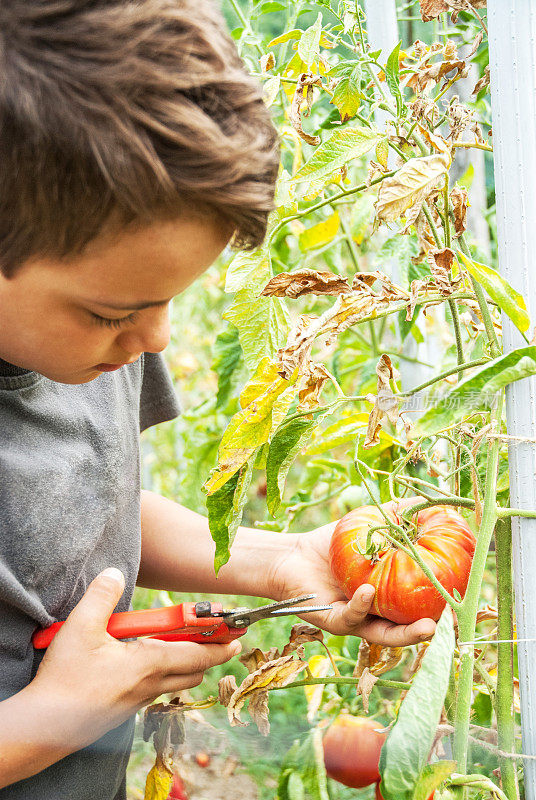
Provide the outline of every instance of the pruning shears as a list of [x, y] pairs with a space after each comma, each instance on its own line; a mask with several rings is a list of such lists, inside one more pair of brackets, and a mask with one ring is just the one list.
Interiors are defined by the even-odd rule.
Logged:
[[[294, 607], [303, 602], [313, 599], [315, 595], [311, 594], [272, 603], [256, 608], [240, 608], [225, 610], [220, 602], [200, 601], [196, 603], [188, 602], [161, 608], [115, 613], [111, 615], [106, 631], [116, 639], [129, 639], [143, 636], [168, 641], [188, 641], [202, 643], [227, 643], [244, 635], [250, 625], [260, 620], [295, 614], [300, 614], [332, 609], [331, 605]], [[61, 620], [44, 629], [39, 629], [34, 632], [32, 641], [35, 648], [42, 649], [47, 647], [63, 624]]]

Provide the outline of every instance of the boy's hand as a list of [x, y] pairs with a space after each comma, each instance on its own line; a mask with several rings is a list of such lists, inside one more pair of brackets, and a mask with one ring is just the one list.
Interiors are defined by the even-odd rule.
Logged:
[[[274, 589], [272, 595], [277, 599], [285, 599], [312, 592], [316, 594], [314, 603], [334, 605], [332, 611], [307, 614], [306, 621], [336, 635], [351, 634], [365, 638], [371, 642], [389, 646], [403, 646], [429, 639], [435, 631], [435, 622], [431, 619], [423, 619], [408, 625], [400, 625], [369, 614], [375, 588], [367, 584], [361, 585], [349, 602], [333, 578], [329, 563], [329, 548], [332, 534], [337, 522], [329, 524], [295, 537], [295, 546], [291, 554], [286, 554], [278, 563], [273, 577]], [[417, 498], [409, 498], [399, 502], [401, 507], [417, 502]], [[390, 507], [392, 502], [383, 506]]]
[[142, 639], [127, 643], [116, 640], [106, 632], [108, 620], [124, 590], [124, 579], [120, 570], [110, 569], [99, 574], [90, 584], [84, 596], [71, 613], [49, 647], [34, 679], [26, 689], [36, 694], [36, 704], [42, 698], [52, 699], [65, 714], [65, 734], [76, 739], [76, 749], [83, 747], [124, 721], [142, 707], [164, 693], [180, 691], [200, 684], [205, 670], [227, 661], [242, 650], [239, 641], [228, 644], [202, 644], [186, 642], [166, 642], [153, 639]]

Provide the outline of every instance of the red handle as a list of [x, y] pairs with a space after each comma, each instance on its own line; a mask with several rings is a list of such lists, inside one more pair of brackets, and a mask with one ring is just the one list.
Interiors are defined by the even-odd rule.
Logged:
[[[226, 643], [240, 637], [246, 632], [247, 628], [229, 628], [220, 617], [197, 617], [195, 609], [196, 603], [184, 603], [174, 606], [144, 610], [113, 613], [107, 627], [107, 632], [115, 638], [122, 639], [144, 636], [170, 641], [190, 641], [204, 643]], [[55, 635], [64, 623], [56, 622], [47, 628], [36, 630], [32, 638], [34, 647], [40, 649], [48, 647]], [[222, 605], [218, 603], [211, 603], [212, 614], [222, 612]]]

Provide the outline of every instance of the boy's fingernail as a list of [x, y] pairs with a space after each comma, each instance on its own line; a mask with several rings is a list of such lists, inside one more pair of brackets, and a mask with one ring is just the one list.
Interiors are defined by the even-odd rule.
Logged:
[[102, 571], [97, 577], [105, 577], [110, 578], [116, 581], [122, 585], [125, 583], [125, 579], [123, 573], [118, 569], [114, 567], [109, 567]]
[[230, 649], [233, 655], [237, 655], [241, 652], [242, 648], [242, 646], [240, 642], [235, 641], [231, 644]]

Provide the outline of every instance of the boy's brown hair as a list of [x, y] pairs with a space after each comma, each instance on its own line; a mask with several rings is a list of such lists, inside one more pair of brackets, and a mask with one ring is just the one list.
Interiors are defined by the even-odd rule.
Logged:
[[271, 208], [279, 158], [277, 138], [259, 86], [246, 72], [219, 12], [210, 0], [0, 0], [0, 271], [10, 277], [24, 261], [36, 257], [66, 258], [80, 252], [113, 218], [122, 226], [147, 223], [193, 211], [213, 213], [230, 221], [235, 230], [234, 244], [247, 248], [259, 245], [265, 235], [267, 215]]

